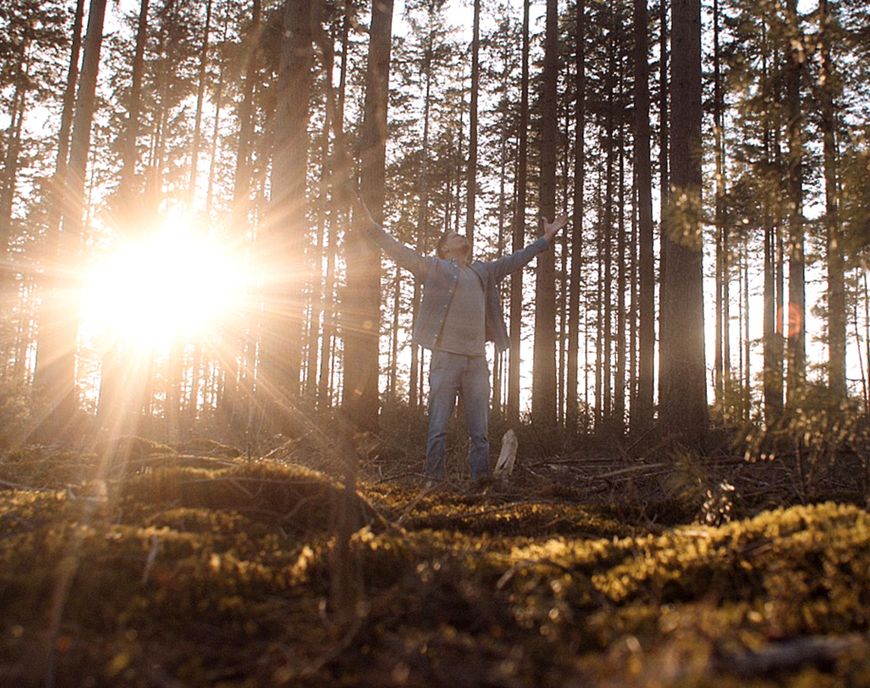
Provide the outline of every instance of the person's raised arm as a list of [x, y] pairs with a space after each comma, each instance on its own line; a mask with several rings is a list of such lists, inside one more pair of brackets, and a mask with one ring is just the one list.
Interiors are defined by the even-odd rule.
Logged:
[[352, 195], [354, 220], [367, 237], [372, 241], [400, 266], [408, 270], [418, 278], [423, 279], [429, 267], [430, 260], [390, 236], [373, 218], [367, 206], [357, 192]]
[[553, 222], [549, 222], [542, 216], [540, 222], [542, 236], [534, 242], [510, 255], [490, 263], [493, 279], [498, 280], [513, 272], [522, 268], [538, 254], [546, 250], [553, 242], [556, 235], [567, 224], [568, 218], [567, 213], [554, 218]]

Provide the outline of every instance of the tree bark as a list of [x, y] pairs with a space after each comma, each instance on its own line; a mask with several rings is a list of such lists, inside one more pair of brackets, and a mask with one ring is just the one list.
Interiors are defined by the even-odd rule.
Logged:
[[729, 288], [730, 270], [730, 253], [728, 232], [725, 216], [725, 187], [724, 118], [720, 63], [719, 16], [719, 1], [713, 0], [713, 73], [714, 85], [713, 108], [715, 160], [715, 223], [716, 245], [716, 316], [714, 382], [716, 400], [721, 402], [730, 376]]
[[192, 202], [195, 192], [198, 168], [198, 162], [201, 140], [201, 131], [202, 113], [206, 82], [206, 73], [208, 62], [208, 54], [210, 39], [213, 0], [207, 0], [206, 7], [206, 17], [199, 59], [196, 103], [190, 169], [190, 174], [188, 186], [188, 203]]
[[655, 340], [655, 274], [651, 184], [648, 43], [647, 37], [648, 23], [646, 0], [634, 0], [634, 32], [635, 44], [634, 67], [634, 149], [637, 184], [638, 232], [638, 262], [639, 280], [638, 303], [638, 368], [637, 395], [633, 409], [631, 427], [633, 432], [641, 432], [651, 425], [653, 417], [654, 362]]
[[302, 294], [304, 239], [307, 224], [306, 211], [306, 182], [309, 138], [307, 130], [313, 66], [313, 24], [319, 13], [315, 12], [315, 0], [285, 0], [283, 11], [284, 42], [282, 46], [276, 91], [276, 108], [273, 124], [273, 140], [269, 218], [258, 239], [261, 258], [269, 279], [264, 292], [265, 305], [263, 319], [258, 387], [265, 392], [264, 405], [273, 428], [286, 432], [292, 429], [285, 407], [298, 397], [301, 371], [304, 304]]
[[[106, 0], [91, 0], [84, 49], [84, 56], [72, 127], [70, 155], [63, 177], [62, 233], [58, 244], [57, 263], [67, 270], [72, 269], [77, 258], [81, 242], [84, 211], [86, 169], [89, 156], [91, 127], [96, 104], [96, 86], [102, 43]], [[62, 439], [65, 431], [70, 429], [78, 404], [75, 376], [77, 345], [78, 317], [75, 306], [68, 303], [64, 291], [65, 286], [56, 275], [45, 298], [49, 302], [42, 314], [39, 327], [44, 333], [39, 342], [34, 385], [37, 396], [50, 408], [44, 428], [49, 436]]]
[[472, 50], [471, 81], [469, 127], [469, 141], [468, 164], [466, 172], [466, 234], [469, 242], [473, 247], [474, 234], [477, 182], [478, 138], [478, 110], [479, 66], [480, 0], [474, 0], [473, 7], [473, 25]]
[[[555, 251], [551, 248], [537, 257], [533, 377], [532, 402], [532, 418], [542, 431], [556, 427], [555, 292]], [[556, 208], [555, 188], [557, 129], [558, 30], [557, 0], [547, 0], [543, 74], [542, 117], [540, 140], [540, 214], [549, 221], [553, 220]]]
[[839, 205], [836, 136], [836, 112], [834, 104], [834, 70], [831, 58], [831, 31], [836, 22], [827, 0], [819, 0], [819, 34], [821, 53], [820, 81], [821, 125], [823, 136], [823, 153], [824, 157], [826, 252], [828, 280], [827, 300], [828, 358], [828, 381], [831, 392], [839, 399], [845, 399], [847, 393], [846, 382], [846, 306], [843, 250], [839, 219]]
[[802, 136], [802, 118], [800, 102], [800, 83], [804, 56], [800, 41], [801, 35], [798, 23], [797, 0], [787, 0], [786, 9], [788, 48], [786, 52], [784, 109], [786, 116], [786, 133], [788, 144], [787, 171], [788, 223], [788, 261], [789, 265], [788, 304], [787, 370], [786, 393], [788, 402], [793, 401], [805, 381], [806, 370], [805, 275], [803, 209], [803, 183], [801, 166], [803, 153]]
[[585, 0], [578, 0], [576, 8], [575, 61], [575, 122], [572, 226], [570, 287], [568, 301], [568, 339], [566, 393], [566, 428], [569, 435], [577, 433], [579, 420], [578, 383], [581, 278], [583, 254], [583, 223], [584, 207], [586, 92], [585, 37], [586, 23]]
[[[380, 265], [378, 252], [356, 230], [346, 243], [347, 259], [347, 291], [343, 327], [345, 342], [345, 379], [343, 404], [352, 422], [361, 428], [376, 429], [378, 417], [378, 347], [380, 287]], [[367, 70], [363, 120], [360, 136], [360, 194], [377, 221], [382, 223], [384, 210], [388, 96], [393, 0], [379, 0], [373, 3]]]
[[[513, 252], [520, 250], [525, 244], [525, 222], [527, 194], [528, 136], [529, 101], [529, 20], [530, 0], [524, 0], [521, 80], [521, 94], [518, 151], [517, 183], [517, 201], [513, 220], [512, 247]], [[516, 425], [519, 421], [522, 309], [522, 289], [523, 273], [520, 269], [511, 275], [510, 306], [510, 349], [508, 379], [508, 396], [506, 416], [509, 424]]]
[[661, 313], [662, 368], [661, 373], [661, 420], [663, 429], [679, 441], [700, 448], [707, 428], [706, 381], [705, 377], [701, 205], [701, 41], [699, 0], [672, 0], [671, 71], [671, 143], [670, 147], [671, 187], [665, 225], [666, 231], [664, 246], [666, 264]]

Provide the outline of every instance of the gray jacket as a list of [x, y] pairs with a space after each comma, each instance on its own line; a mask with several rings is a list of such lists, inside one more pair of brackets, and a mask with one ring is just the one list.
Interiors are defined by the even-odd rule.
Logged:
[[[400, 266], [411, 272], [423, 285], [423, 297], [413, 332], [413, 342], [427, 348], [434, 348], [444, 323], [459, 276], [459, 268], [453, 261], [429, 256], [423, 256], [395, 239], [377, 225], [368, 225], [366, 229], [369, 237]], [[507, 275], [522, 268], [538, 254], [550, 247], [546, 239], [541, 238], [509, 256], [492, 261], [475, 261], [470, 266], [480, 278], [485, 290], [485, 337], [487, 341], [493, 341], [498, 352], [509, 348], [509, 339], [496, 286]]]

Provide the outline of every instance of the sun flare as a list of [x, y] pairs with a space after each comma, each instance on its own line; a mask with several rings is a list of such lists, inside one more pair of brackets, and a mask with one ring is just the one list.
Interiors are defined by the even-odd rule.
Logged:
[[103, 337], [137, 348], [148, 348], [173, 342], [208, 336], [240, 309], [246, 288], [246, 281], [241, 257], [227, 245], [212, 237], [183, 217], [175, 216], [156, 231], [143, 238], [124, 242], [108, 253], [87, 273], [82, 299], [83, 318]]

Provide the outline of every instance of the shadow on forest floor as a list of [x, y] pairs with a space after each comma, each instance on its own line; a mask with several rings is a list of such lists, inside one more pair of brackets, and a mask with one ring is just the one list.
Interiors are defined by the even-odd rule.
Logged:
[[[135, 442], [89, 454], [61, 453], [30, 447], [0, 461], [0, 681], [3, 685], [182, 686], [362, 685], [379, 686], [870, 686], [870, 514], [842, 500], [771, 509], [766, 502], [793, 490], [788, 466], [722, 466], [700, 478], [692, 464], [668, 467], [572, 457], [542, 459], [522, 465], [510, 482], [476, 489], [459, 479], [431, 491], [419, 490], [411, 463], [392, 462], [385, 481], [384, 454], [376, 446], [367, 453], [354, 514], [358, 524], [345, 565], [353, 586], [352, 603], [337, 611], [329, 603], [336, 559], [332, 521], [341, 485], [287, 456], [248, 461], [218, 444], [174, 448]], [[736, 488], [704, 512], [705, 491], [728, 479]], [[846, 469], [823, 484], [850, 496], [855, 487]], [[764, 499], [748, 499], [744, 493], [766, 480], [771, 487]]]

